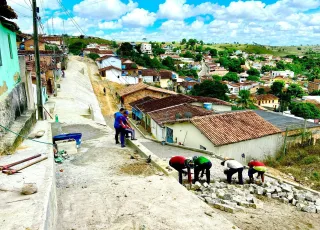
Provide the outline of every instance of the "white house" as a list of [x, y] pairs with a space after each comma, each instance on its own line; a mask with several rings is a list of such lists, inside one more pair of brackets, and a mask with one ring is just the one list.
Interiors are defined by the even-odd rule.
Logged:
[[274, 126], [252, 111], [242, 111], [236, 112], [210, 115], [198, 117], [194, 117], [189, 120], [171, 121], [165, 122], [166, 132], [166, 142], [180, 144], [188, 147], [205, 150], [212, 152], [216, 155], [223, 157], [230, 157], [243, 162], [247, 161], [252, 158], [256, 158], [262, 160], [268, 155], [274, 156], [281, 146], [283, 141], [281, 130]]
[[284, 70], [286, 71], [272, 71], [271, 74], [272, 78], [274, 78], [278, 76], [280, 76], [292, 78], [294, 77], [294, 72], [289, 70]]
[[152, 45], [148, 43], [142, 43], [141, 46], [141, 51], [142, 53], [146, 53], [151, 55], [152, 53]]
[[155, 83], [160, 82], [160, 77], [159, 73], [155, 70], [151, 69], [143, 69], [138, 71], [139, 73], [139, 77], [143, 79], [143, 82], [150, 83]]
[[192, 117], [197, 116], [203, 116], [211, 114], [213, 114], [213, 112], [200, 107], [189, 105], [191, 104], [180, 104], [157, 110], [147, 113], [150, 118], [151, 122], [151, 132], [152, 134], [157, 140], [162, 141], [166, 141], [166, 130], [164, 124], [164, 123], [168, 122], [172, 122], [184, 120], [190, 120]]

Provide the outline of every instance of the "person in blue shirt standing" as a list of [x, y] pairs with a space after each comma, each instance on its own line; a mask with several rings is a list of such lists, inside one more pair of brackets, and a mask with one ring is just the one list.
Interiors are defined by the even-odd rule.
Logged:
[[121, 132], [122, 128], [120, 124], [120, 117], [122, 117], [124, 112], [125, 112], [125, 109], [123, 108], [121, 108], [120, 111], [115, 113], [114, 116], [115, 121], [114, 122], [115, 134], [115, 138], [116, 144], [120, 144], [119, 139], [119, 135]]

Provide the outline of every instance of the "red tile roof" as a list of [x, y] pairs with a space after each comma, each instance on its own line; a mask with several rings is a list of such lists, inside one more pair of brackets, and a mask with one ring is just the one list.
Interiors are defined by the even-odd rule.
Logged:
[[159, 76], [159, 74], [156, 70], [152, 69], [144, 69], [140, 70], [141, 72], [141, 76]]
[[156, 110], [166, 108], [168, 107], [186, 103], [194, 102], [197, 100], [182, 94], [177, 94], [179, 95], [174, 95], [164, 98], [159, 99], [142, 104], [138, 104], [137, 107], [139, 110], [146, 113], [147, 112], [155, 111]]
[[[169, 107], [151, 112], [148, 113], [152, 119], [160, 125], [162, 126], [165, 123], [167, 123], [185, 120], [190, 120], [191, 118], [192, 117], [197, 116], [203, 116], [211, 114], [213, 114], [213, 112], [200, 107], [189, 105], [191, 104], [179, 104], [181, 105], [177, 105], [170, 107]], [[180, 116], [182, 117], [177, 119], [176, 115], [178, 114], [182, 115]], [[189, 115], [191, 115], [191, 117], [186, 117]], [[186, 114], [189, 113], [191, 114]]]
[[145, 103], [149, 101], [151, 101], [157, 99], [149, 96], [148, 96], [146, 97], [145, 97], [136, 101], [129, 103], [129, 104], [132, 108], [136, 108], [136, 105]]
[[100, 61], [110, 58], [111, 57], [120, 59], [117, 57], [111, 55], [114, 55], [112, 51], [112, 54], [108, 54], [99, 58], [96, 59], [96, 61]]
[[148, 85], [141, 82], [141, 83], [136, 84], [128, 86], [128, 87], [122, 89], [118, 92], [117, 93], [120, 97], [131, 94], [141, 90], [146, 89], [153, 91], [160, 92], [166, 94], [175, 95], [178, 93], [164, 89], [151, 86]]
[[110, 66], [103, 68], [99, 69], [99, 73], [100, 72], [113, 69], [117, 70], [122, 71], [121, 69], [114, 66]]
[[172, 71], [166, 70], [161, 70], [160, 69], [159, 74], [161, 77], [161, 79], [172, 79]]
[[262, 95], [255, 95], [254, 94], [253, 99], [258, 101], [273, 100], [278, 100], [279, 98], [271, 94], [264, 94]]
[[202, 117], [196, 117], [190, 120], [215, 146], [220, 146], [239, 142], [258, 138], [279, 133], [282, 131], [274, 126], [252, 111], [242, 111], [240, 112], [236, 112], [213, 115]]

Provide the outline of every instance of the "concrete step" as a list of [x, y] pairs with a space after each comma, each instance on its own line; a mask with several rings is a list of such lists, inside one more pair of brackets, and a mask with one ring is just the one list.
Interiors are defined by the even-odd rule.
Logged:
[[[27, 110], [24, 114], [17, 118], [14, 122], [9, 128], [10, 130], [23, 136], [28, 136], [29, 132], [36, 122], [36, 112], [32, 110]], [[24, 139], [24, 138], [8, 131], [3, 132], [6, 133], [1, 137], [0, 138], [0, 155], [8, 155], [12, 154], [21, 143]]]

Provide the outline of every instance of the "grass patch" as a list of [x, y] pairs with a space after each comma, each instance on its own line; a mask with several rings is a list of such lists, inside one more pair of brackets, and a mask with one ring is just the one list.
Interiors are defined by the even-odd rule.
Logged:
[[315, 146], [300, 147], [295, 146], [288, 149], [285, 155], [280, 151], [275, 157], [267, 157], [265, 161], [266, 165], [279, 170], [284, 173], [289, 174], [289, 173], [293, 175], [296, 181], [302, 184], [310, 187], [313, 189], [320, 191], [320, 144], [316, 144]]

